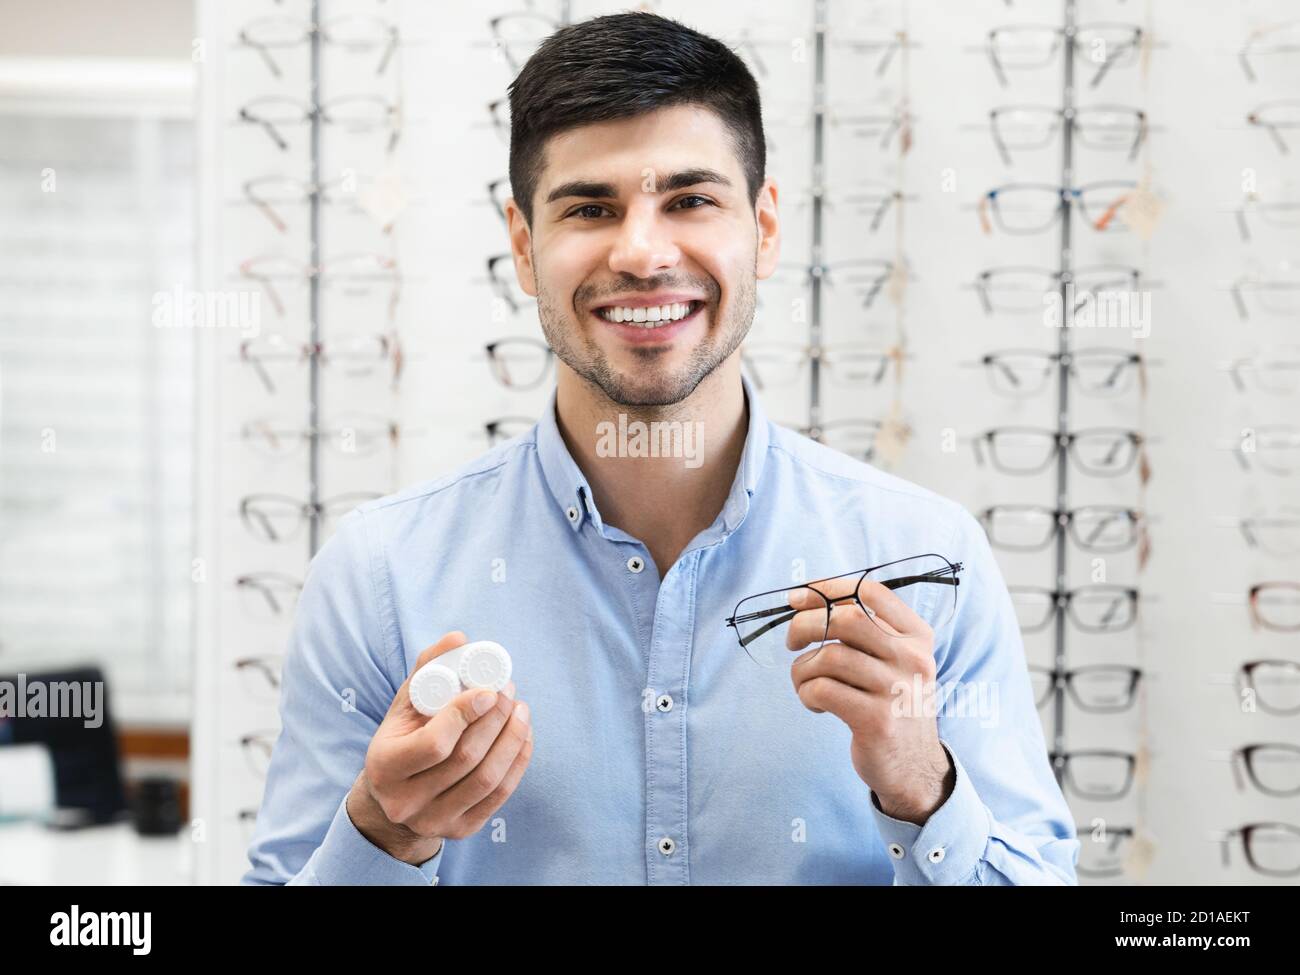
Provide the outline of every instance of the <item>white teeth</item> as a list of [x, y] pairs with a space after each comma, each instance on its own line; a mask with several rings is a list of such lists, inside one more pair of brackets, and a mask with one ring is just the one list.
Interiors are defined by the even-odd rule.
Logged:
[[602, 308], [598, 313], [608, 321], [619, 323], [634, 323], [649, 327], [662, 322], [677, 321], [687, 316], [691, 311], [693, 306], [691, 302], [681, 302], [649, 307], [633, 307], [618, 306]]

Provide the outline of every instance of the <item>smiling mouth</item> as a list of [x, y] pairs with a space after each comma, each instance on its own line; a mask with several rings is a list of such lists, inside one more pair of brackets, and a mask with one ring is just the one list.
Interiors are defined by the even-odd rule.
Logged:
[[698, 299], [684, 302], [675, 302], [657, 306], [640, 307], [618, 306], [608, 306], [596, 309], [592, 312], [606, 322], [650, 330], [678, 323], [692, 316], [705, 304]]

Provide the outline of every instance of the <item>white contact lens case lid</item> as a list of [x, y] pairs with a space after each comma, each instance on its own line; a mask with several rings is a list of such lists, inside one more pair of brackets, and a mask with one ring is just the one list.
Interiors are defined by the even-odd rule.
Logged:
[[458, 674], [444, 663], [441, 657], [424, 665], [412, 677], [408, 689], [412, 704], [419, 713], [432, 717], [445, 707], [461, 690]]
[[512, 661], [504, 647], [493, 641], [478, 641], [458, 648], [458, 672], [461, 683], [467, 688], [489, 689], [495, 691], [502, 691], [509, 682], [512, 670]]

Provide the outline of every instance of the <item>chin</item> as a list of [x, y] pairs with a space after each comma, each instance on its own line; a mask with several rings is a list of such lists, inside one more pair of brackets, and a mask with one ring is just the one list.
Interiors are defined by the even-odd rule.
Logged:
[[660, 374], [658, 369], [637, 372], [634, 367], [627, 371], [621, 371], [600, 384], [607, 397], [619, 405], [630, 407], [658, 407], [675, 405], [689, 397], [694, 391], [699, 382], [698, 378], [684, 376], [677, 372]]

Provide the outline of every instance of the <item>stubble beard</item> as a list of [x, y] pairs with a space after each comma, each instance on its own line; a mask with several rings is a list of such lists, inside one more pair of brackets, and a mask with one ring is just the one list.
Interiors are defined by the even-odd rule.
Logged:
[[[658, 364], [668, 350], [666, 346], [630, 346], [629, 351], [644, 369], [640, 375], [630, 376], [615, 369], [604, 352], [575, 321], [574, 303], [557, 301], [538, 276], [538, 315], [545, 338], [557, 357], [590, 385], [600, 390], [611, 403], [626, 407], [663, 407], [679, 404], [691, 395], [702, 381], [734, 353], [746, 336], [752, 324], [756, 292], [756, 263], [748, 274], [739, 275], [722, 321], [710, 323], [710, 330], [691, 351], [688, 363], [672, 373], [666, 373]], [[705, 311], [716, 316], [720, 309], [720, 287], [711, 277], [707, 286], [711, 294]]]

